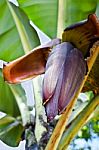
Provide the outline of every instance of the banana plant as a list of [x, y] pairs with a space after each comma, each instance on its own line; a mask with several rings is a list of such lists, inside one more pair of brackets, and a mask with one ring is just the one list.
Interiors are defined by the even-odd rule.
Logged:
[[[75, 131], [75, 128], [79, 129], [83, 126], [99, 104], [99, 83], [99, 46], [99, 36], [99, 26], [98, 13], [97, 9], [99, 4], [97, 0], [85, 1], [85, 0], [81, 3], [77, 0], [48, 0], [28, 1], [18, 0], [19, 7], [6, 0], [2, 0], [0, 4], [1, 12], [2, 15], [0, 19], [1, 24], [0, 33], [1, 46], [0, 49], [0, 59], [8, 62], [3, 64], [3, 68], [0, 76], [1, 80], [0, 90], [2, 91], [0, 106], [0, 110], [7, 114], [5, 117], [0, 119], [0, 139], [7, 144], [11, 146], [17, 146], [21, 140], [26, 139], [26, 149], [40, 149], [42, 148], [47, 150], [66, 149], [70, 143], [71, 139], [76, 135], [78, 130]], [[77, 100], [78, 94], [82, 91], [87, 91], [91, 89], [94, 93], [95, 97], [74, 119], [74, 123], [72, 119], [69, 128], [67, 122], [72, 112], [73, 107]], [[30, 108], [27, 106], [25, 93], [20, 83], [26, 80], [34, 78], [33, 84], [35, 99], [35, 108], [36, 116], [31, 115]], [[33, 21], [37, 26], [51, 38], [50, 42], [40, 46], [40, 40], [36, 30], [30, 25], [29, 19]], [[56, 115], [61, 116], [53, 132], [52, 131]], [[41, 84], [41, 78], [36, 78], [37, 76], [45, 73], [42, 85]], [[9, 100], [9, 105], [7, 104], [7, 100]], [[9, 16], [5, 19], [6, 14]], [[87, 113], [86, 117], [82, 116]], [[13, 134], [18, 130], [17, 134]], [[97, 12], [97, 17], [94, 13]], [[44, 117], [48, 117], [45, 120]], [[75, 22], [82, 21], [79, 23]]]

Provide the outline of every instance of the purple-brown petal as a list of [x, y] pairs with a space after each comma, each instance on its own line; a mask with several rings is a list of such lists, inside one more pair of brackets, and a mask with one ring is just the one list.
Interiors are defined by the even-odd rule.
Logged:
[[46, 67], [46, 70], [44, 78], [43, 91], [44, 103], [48, 120], [51, 121], [57, 114], [62, 112], [66, 107], [78, 89], [86, 73], [86, 63], [81, 52], [75, 48], [69, 43], [67, 42], [65, 42], [61, 44], [56, 46], [52, 51], [49, 56]]
[[48, 47], [44, 48], [40, 48], [34, 51], [33, 51], [30, 53], [15, 60], [9, 63], [5, 66], [4, 66], [3, 70], [3, 74], [5, 81], [9, 82], [10, 83], [19, 83], [25, 80], [33, 78], [45, 72], [46, 60], [46, 55], [50, 52], [50, 48], [46, 48]]
[[63, 69], [67, 53], [67, 51], [71, 49], [72, 48], [74, 47], [69, 43], [64, 42], [64, 43], [58, 45], [52, 49], [52, 51], [49, 56], [46, 66], [45, 77], [44, 75], [43, 91], [44, 103], [46, 103], [49, 99], [50, 101], [50, 97], [52, 97], [55, 91], [55, 87], [56, 88], [59, 77], [60, 76]]
[[54, 118], [58, 113], [58, 102], [61, 89], [62, 82], [63, 76], [63, 68], [62, 70], [58, 80], [54, 93], [52, 96], [51, 98], [50, 96], [50, 99], [45, 105], [46, 112], [48, 121], [50, 121], [54, 119]]
[[77, 49], [73, 48], [75, 49], [71, 49], [71, 51], [68, 51], [68, 54], [66, 58], [64, 66], [64, 70], [62, 84], [60, 95], [58, 103], [59, 113], [63, 112], [66, 107], [73, 97], [79, 88], [80, 85], [82, 81], [83, 80], [86, 73], [86, 63], [81, 52]]
[[48, 58], [50, 51], [51, 53], [51, 48], [56, 45], [60, 43], [60, 39], [56, 38], [57, 39], [54, 39], [47, 43], [38, 47], [37, 47], [30, 52], [30, 53], [23, 56], [9, 63], [5, 66], [4, 66], [3, 70], [3, 74], [5, 81], [6, 81], [10, 83], [19, 83], [25, 80], [33, 78], [39, 75], [44, 73], [45, 71], [46, 62]]

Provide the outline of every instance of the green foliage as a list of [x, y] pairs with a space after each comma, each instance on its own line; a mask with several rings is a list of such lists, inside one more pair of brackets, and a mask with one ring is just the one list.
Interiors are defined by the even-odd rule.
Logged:
[[12, 16], [13, 16], [13, 19], [15, 23], [16, 27], [20, 37], [19, 37], [21, 41], [23, 48], [23, 49], [25, 52], [25, 53], [32, 49], [40, 44], [39, 38], [36, 31], [30, 24], [28, 18], [22, 10], [14, 5], [15, 4], [9, 3], [7, 3]]
[[99, 135], [99, 119], [93, 119], [90, 123], [91, 125], [92, 130], [93, 128], [93, 131]]
[[0, 73], [0, 111], [5, 112], [5, 113], [10, 115], [16, 117], [20, 115], [20, 112], [17, 104], [16, 101], [15, 97], [11, 90], [9, 85], [6, 83], [4, 81], [1, 70]]
[[[95, 113], [94, 111], [94, 115], [92, 119], [84, 126], [83, 127], [78, 133], [78, 138], [83, 138], [87, 139], [91, 138], [91, 132], [93, 132], [97, 134], [98, 136], [99, 132], [99, 117], [98, 113], [99, 111], [99, 107], [97, 107]], [[94, 95], [92, 91], [88, 92], [86, 92], [86, 94], [91, 102], [92, 98], [93, 100]]]
[[[0, 14], [3, 14], [1, 18], [0, 16], [0, 24], [1, 22], [0, 31], [0, 59], [2, 59], [6, 61], [10, 61], [24, 54], [24, 51], [22, 47], [21, 40], [18, 33], [17, 28], [15, 24], [14, 20], [11, 14], [8, 6], [6, 0], [2, 0], [2, 3], [0, 3], [0, 8], [1, 13]], [[2, 74], [0, 71], [0, 106], [0, 110], [5, 112], [8, 114], [16, 116], [19, 115], [19, 111], [16, 103], [16, 99], [11, 90], [8, 84], [4, 82], [4, 79], [2, 78]], [[36, 32], [31, 26], [27, 17], [22, 10], [21, 10], [13, 5], [13, 7], [18, 18], [21, 19], [21, 22], [24, 29], [26, 33], [28, 38], [29, 38], [28, 40], [31, 44], [31, 46], [32, 48], [39, 44], [39, 40], [38, 36]], [[20, 88], [21, 91], [24, 91], [22, 90], [24, 89]]]
[[[25, 11], [29, 18], [30, 19], [44, 32], [49, 36], [52, 38], [56, 37], [57, 35], [58, 23], [59, 19], [58, 17], [60, 12], [59, 12], [61, 8], [59, 7], [65, 7], [66, 7], [66, 11], [65, 9], [64, 13], [65, 16], [63, 21], [64, 23], [64, 28], [69, 25], [76, 22], [83, 20], [87, 18], [88, 14], [93, 13], [96, 11], [97, 4], [97, 0], [83, 0], [82, 2], [78, 0], [62, 0], [64, 5], [65, 6], [59, 6], [59, 0], [37, 0], [39, 1], [33, 0], [18, 0], [19, 4], [20, 7]], [[63, 17], [62, 15], [61, 17]], [[62, 8], [63, 9], [65, 8]]]
[[22, 139], [21, 138], [22, 134], [24, 130], [24, 128], [23, 128], [21, 120], [17, 118], [16, 119], [12, 117], [8, 116], [6, 116], [1, 119], [0, 120], [0, 139], [4, 142], [10, 146], [16, 147]]
[[89, 126], [84, 126], [78, 133], [78, 137], [83, 138], [85, 138], [87, 140], [89, 137], [90, 139], [90, 131]]
[[58, 0], [24, 0], [26, 1], [22, 0], [18, 0], [20, 7], [25, 11], [29, 18], [30, 19], [45, 33], [50, 37], [53, 38], [55, 38], [57, 34], [57, 27], [58, 11]]
[[92, 119], [84, 126], [82, 128], [78, 133], [75, 139], [73, 140], [81, 138], [82, 139], [84, 139], [88, 141], [88, 139], [92, 139], [92, 135], [93, 133], [97, 134], [98, 137], [99, 133], [99, 120], [97, 120], [93, 118], [94, 119]]
[[[11, 11], [11, 7], [8, 6], [12, 6], [14, 10], [14, 16], [15, 14], [17, 18], [17, 22], [19, 19], [19, 24], [21, 24], [21, 26], [24, 32], [25, 32], [26, 38], [30, 44], [30, 49], [34, 48], [35, 46], [39, 45], [40, 42], [36, 31], [35, 30], [29, 23], [29, 21], [27, 17], [23, 11], [17, 7], [13, 5], [9, 5], [8, 4], [6, 0], [2, 0], [2, 2], [0, 2], [0, 12], [1, 10], [0, 22], [1, 26], [0, 27], [0, 59], [2, 59], [6, 61], [10, 61], [17, 58], [21, 56], [25, 53], [21, 42], [20, 35], [18, 31], [18, 27], [16, 26], [15, 21], [12, 16]], [[0, 72], [0, 111], [2, 111], [13, 117], [18, 117], [20, 114], [21, 112], [22, 121], [19, 123], [12, 123], [9, 125], [7, 124], [6, 126], [8, 125], [8, 127], [7, 131], [3, 132], [0, 127], [1, 140], [11, 146], [17, 146], [19, 143], [21, 139], [20, 138], [23, 131], [23, 125], [21, 124], [25, 124], [30, 118], [27, 116], [30, 114], [27, 114], [28, 109], [26, 105], [26, 96], [24, 91], [21, 85], [9, 85], [6, 83], [4, 81], [1, 70]], [[0, 123], [1, 123], [3, 128], [4, 124], [2, 124], [2, 120], [1, 118]], [[7, 118], [5, 116], [5, 122]], [[10, 120], [14, 120], [11, 118], [10, 116]], [[16, 118], [13, 119], [16, 120]], [[25, 122], [24, 120], [25, 117]], [[16, 131], [17, 129], [17, 133]]]
[[0, 25], [1, 23], [0, 30], [0, 59], [7, 61], [10, 61], [17, 58], [18, 57], [23, 55], [24, 53], [20, 39], [18, 34], [17, 29], [16, 27], [13, 19], [7, 4], [6, 1], [7, 0], [2, 0], [2, 3], [0, 3], [0, 13], [2, 17], [0, 17]]
[[79, 21], [83, 20], [87, 18], [88, 14], [91, 14], [95, 12], [97, 7], [97, 0], [82, 0], [84, 1], [76, 0], [69, 0], [65, 1], [67, 2], [67, 7], [66, 11], [68, 15], [67, 16], [66, 22], [66, 26], [70, 25]]

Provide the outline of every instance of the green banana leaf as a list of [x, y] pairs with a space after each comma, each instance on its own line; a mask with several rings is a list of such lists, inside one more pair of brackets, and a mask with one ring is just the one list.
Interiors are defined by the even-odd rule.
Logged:
[[16, 147], [22, 139], [21, 139], [23, 131], [24, 131], [24, 126], [23, 128], [21, 120], [17, 119], [16, 119], [13, 117], [7, 115], [7, 116], [4, 117], [0, 119], [0, 140], [1, 140], [7, 144], [7, 145], [11, 146]]
[[[0, 21], [0, 55], [0, 59], [7, 61], [10, 61], [19, 57], [25, 53], [22, 46], [18, 31], [12, 16], [8, 6], [6, 0], [2, 0], [2, 2], [0, 2], [0, 16], [1, 14]], [[3, 111], [13, 116], [16, 116], [20, 114], [16, 103], [16, 99], [10, 88], [8, 84], [4, 82], [4, 80], [2, 77], [2, 72], [0, 72], [0, 111]], [[21, 22], [24, 29], [26, 33], [28, 41], [31, 43], [31, 49], [40, 44], [39, 39], [37, 34], [34, 28], [32, 28], [27, 17], [22, 10], [13, 5], [16, 14]], [[22, 90], [24, 89], [20, 88], [21, 91], [24, 91]]]
[[20, 112], [18, 106], [16, 102], [15, 97], [11, 90], [9, 85], [5, 83], [2, 75], [2, 73], [0, 70], [0, 111], [1, 111], [12, 116], [16, 117], [20, 115]]
[[[8, 6], [6, 0], [2, 0], [2, 2], [0, 2], [0, 16], [1, 14], [0, 21], [0, 59], [7, 61], [10, 61], [19, 57], [23, 55], [24, 53], [24, 52], [19, 35], [14, 21]], [[24, 29], [26, 32], [28, 41], [31, 43], [31, 47], [33, 48], [39, 45], [40, 43], [37, 33], [33, 27], [29, 24], [29, 21], [27, 17], [24, 12], [20, 9], [14, 6], [14, 5], [12, 6], [16, 8], [15, 10], [18, 17], [22, 24]]]
[[[15, 59], [25, 54], [25, 51], [33, 49], [35, 47], [40, 44], [39, 38], [36, 31], [35, 30], [29, 23], [29, 21], [27, 17], [23, 11], [19, 8], [13, 5], [14, 4], [9, 4], [7, 0], [2, 0], [0, 3], [0, 59], [1, 59], [7, 62]], [[0, 139], [7, 144], [11, 146], [18, 146], [19, 143], [21, 139], [21, 135], [23, 132], [23, 125], [30, 121], [29, 111], [27, 106], [26, 103], [26, 96], [24, 91], [20, 84], [18, 85], [9, 85], [8, 83], [4, 82], [3, 76], [1, 70], [0, 73], [0, 111], [2, 111], [11, 116], [7, 117], [6, 117], [0, 120]], [[23, 47], [22, 38], [20, 38], [20, 32], [26, 42], [28, 42], [30, 46], [25, 45], [25, 43]], [[18, 116], [20, 116], [21, 115], [22, 120], [23, 121], [19, 122], [16, 120]], [[13, 20], [13, 16], [14, 14], [14, 18]], [[16, 24], [17, 21], [17, 26]]]
[[57, 26], [58, 10], [58, 0], [24, 0], [26, 1], [22, 0], [18, 0], [19, 4], [20, 7], [25, 11], [29, 18], [30, 19], [32, 20], [35, 25], [36, 25], [45, 33], [50, 37], [56, 37], [57, 30]]
[[63, 28], [62, 30], [67, 26], [78, 21], [80, 21], [87, 18], [88, 14], [93, 13], [95, 12], [97, 4], [97, 0], [83, 0], [82, 2], [78, 0], [24, 0], [18, 0], [19, 4], [20, 7], [25, 11], [29, 18], [30, 19], [44, 32], [50, 37], [53, 38], [57, 36], [57, 33], [59, 29], [59, 24], [63, 23]]
[[67, 6], [66, 13], [68, 14], [66, 20], [66, 26], [69, 26], [70, 25], [86, 19], [87, 19], [88, 15], [94, 13], [95, 13], [97, 6], [97, 0], [82, 0], [84, 1], [76, 0], [66, 0]]

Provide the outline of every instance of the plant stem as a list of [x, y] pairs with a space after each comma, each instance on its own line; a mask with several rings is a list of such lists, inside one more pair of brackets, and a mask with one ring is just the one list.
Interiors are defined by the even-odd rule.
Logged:
[[50, 149], [56, 150], [60, 140], [67, 124], [69, 118], [71, 114], [73, 108], [77, 100], [77, 98], [83, 87], [92, 68], [93, 65], [96, 59], [99, 54], [99, 42], [96, 42], [92, 48], [91, 51], [92, 52], [90, 57], [87, 62], [88, 66], [88, 72], [83, 81], [81, 84], [80, 88], [79, 89], [76, 93], [74, 97], [71, 101], [69, 105], [68, 105], [66, 109], [60, 118], [57, 124], [51, 137], [46, 147], [46, 150], [52, 150]]
[[[12, 15], [17, 29], [19, 34], [20, 38], [24, 51], [25, 55], [27, 53], [32, 49], [32, 45], [29, 39], [31, 38], [29, 37], [25, 28], [21, 21], [17, 15], [11, 4], [7, 1], [9, 0], [6, 0], [10, 11]], [[20, 110], [23, 124], [24, 126], [30, 123], [31, 124], [33, 124], [33, 122], [31, 122], [31, 117], [30, 113], [28, 109], [28, 107], [26, 103], [22, 101], [22, 99], [18, 94], [16, 91], [17, 90], [13, 88], [15, 87], [10, 86], [10, 87], [12, 91], [16, 97], [16, 100]], [[33, 149], [34, 146], [37, 147], [37, 143], [36, 142], [34, 130], [36, 128], [31, 127], [31, 125], [28, 127], [29, 128], [25, 130], [25, 136], [26, 134], [25, 140], [26, 138], [26, 149], [28, 150]], [[36, 98], [39, 94], [39, 93], [35, 91], [35, 95], [37, 95]], [[38, 87], [39, 87], [39, 83], [35, 85], [37, 86]], [[37, 78], [36, 80], [38, 80]], [[35, 84], [34, 82], [33, 84]], [[37, 109], [36, 111], [38, 111]]]
[[25, 52], [25, 55], [27, 53], [32, 49], [30, 43], [29, 45], [29, 40], [26, 32], [23, 25], [20, 21], [13, 9], [10, 3], [7, 1], [8, 6], [11, 13], [15, 22], [17, 28], [21, 41], [23, 48]]
[[43, 105], [42, 104], [42, 80], [41, 76], [36, 77], [38, 78], [34, 78], [33, 82], [34, 88], [34, 96], [36, 101], [35, 102], [36, 116], [35, 132], [35, 135], [38, 142], [40, 142], [40, 140], [42, 136], [43, 133], [46, 132], [46, 129], [43, 124], [45, 121], [47, 124], [47, 118], [45, 114], [45, 109]]
[[[27, 35], [25, 31], [24, 27], [20, 21], [14, 10], [12, 6], [8, 1], [9, 0], [5, 0], [7, 1], [7, 4], [12, 15], [15, 23], [16, 25], [16, 27], [18, 31], [22, 44], [23, 48], [25, 53], [28, 53], [30, 50], [31, 48], [32, 50], [31, 46], [28, 41]], [[27, 104], [26, 105], [25, 101], [23, 101], [15, 87], [16, 86], [9, 85], [12, 91], [16, 98], [17, 103], [21, 113], [22, 121], [24, 126], [28, 123], [30, 123], [30, 115]]]
[[24, 126], [29, 123], [30, 123], [30, 114], [28, 108], [26, 104], [26, 97], [20, 93], [22, 92], [18, 91], [20, 90], [19, 85], [14, 86], [16, 85], [9, 85], [12, 92], [15, 97], [20, 111], [22, 119], [23, 126]]
[[58, 17], [57, 30], [57, 37], [60, 38], [61, 38], [62, 33], [64, 29], [64, 25], [66, 18], [66, 0], [58, 0]]
[[99, 96], [96, 97], [92, 100], [91, 101], [84, 109], [73, 121], [70, 125], [69, 128], [67, 128], [59, 144], [58, 149], [59, 150], [66, 150], [69, 145], [71, 141], [75, 136], [77, 133], [81, 128], [89, 119], [90, 115], [91, 116], [95, 109], [99, 104]]
[[38, 146], [37, 143], [33, 129], [33, 127], [31, 126], [29, 126], [28, 129], [25, 130], [25, 140], [26, 138], [25, 150], [38, 150]]

